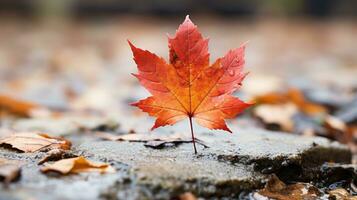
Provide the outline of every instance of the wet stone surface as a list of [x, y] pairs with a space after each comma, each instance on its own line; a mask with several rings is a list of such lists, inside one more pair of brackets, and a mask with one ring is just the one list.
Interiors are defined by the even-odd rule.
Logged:
[[323, 163], [332, 162], [347, 164], [351, 162], [351, 154], [347, 147], [323, 138], [313, 137], [300, 137], [283, 133], [273, 133], [255, 129], [242, 129], [234, 130], [235, 134], [203, 133], [197, 136], [200, 140], [204, 141], [208, 148], [198, 144], [198, 155], [193, 154], [192, 144], [187, 143], [162, 149], [154, 149], [146, 147], [141, 142], [128, 142], [102, 141], [87, 134], [71, 137], [81, 137], [75, 145], [71, 153], [84, 156], [93, 161], [101, 161], [110, 163], [118, 171], [114, 174], [99, 174], [95, 173], [63, 176], [45, 175], [39, 171], [40, 167], [37, 163], [44, 155], [44, 153], [37, 153], [31, 154], [14, 152], [0, 147], [0, 157], [23, 161], [21, 180], [0, 189], [0, 199], [17, 200], [24, 200], [31, 196], [35, 199], [153, 199], [170, 199], [188, 191], [199, 197], [209, 199], [215, 197], [238, 198], [241, 192], [262, 188], [266, 182], [269, 174], [275, 173], [278, 177], [287, 182], [299, 180], [310, 181], [319, 180]]

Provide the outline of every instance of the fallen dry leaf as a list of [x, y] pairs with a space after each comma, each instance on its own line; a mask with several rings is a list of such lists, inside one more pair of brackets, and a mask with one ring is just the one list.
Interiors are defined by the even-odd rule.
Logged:
[[293, 89], [289, 89], [286, 93], [280, 92], [274, 92], [268, 93], [264, 95], [258, 96], [253, 99], [257, 104], [279, 104], [292, 103], [296, 105], [299, 109], [302, 112], [308, 115], [312, 115], [325, 114], [327, 111], [327, 109], [321, 105], [315, 104], [306, 100], [303, 94], [300, 90], [292, 88]]
[[197, 198], [190, 192], [186, 192], [184, 193], [179, 196], [179, 200], [197, 200]]
[[17, 161], [4, 159], [0, 158], [0, 181], [4, 182], [6, 184], [18, 180], [19, 176], [20, 178], [21, 171], [21, 167], [20, 162]]
[[33, 103], [19, 100], [18, 100], [8, 96], [4, 95], [0, 95], [0, 117], [4, 115], [12, 115], [22, 117], [29, 117], [30, 115], [31, 110], [32, 110], [38, 107], [39, 106]]
[[46, 162], [51, 161], [57, 161], [63, 159], [75, 157], [77, 157], [69, 152], [69, 151], [61, 149], [53, 149], [45, 153], [47, 154], [37, 163], [40, 165]]
[[[170, 142], [162, 141], [158, 141], [154, 140], [156, 141], [149, 141], [145, 142], [144, 146], [147, 147], [153, 148], [156, 149], [161, 149], [168, 146], [174, 146], [179, 143], [184, 143], [181, 141], [174, 141]], [[192, 141], [188, 141], [186, 142], [190, 142]]]
[[66, 174], [73, 173], [92, 172], [107, 173], [111, 173], [116, 172], [114, 168], [108, 164], [104, 163], [94, 162], [88, 160], [82, 156], [78, 157], [72, 158], [70, 158], [57, 161], [51, 164], [48, 164], [41, 168], [41, 172], [46, 173], [51, 171], [53, 172], [57, 172], [64, 175]]
[[326, 129], [327, 133], [329, 138], [336, 140], [342, 143], [347, 143], [353, 141], [348, 128], [346, 124], [341, 120], [340, 119], [333, 116], [327, 115], [324, 119], [324, 120], [323, 124]]
[[325, 117], [325, 126], [334, 131], [343, 132], [345, 132], [347, 129], [347, 127], [345, 123], [341, 120], [333, 116], [332, 116], [328, 115], [330, 116]]
[[298, 106], [300, 110], [304, 113], [308, 115], [312, 115], [323, 114], [327, 113], [327, 109], [324, 107], [320, 105], [310, 102], [306, 100], [303, 94], [300, 90], [296, 89], [289, 89], [287, 93], [288, 99], [289, 99]]
[[[181, 133], [177, 133], [169, 135], [148, 134], [144, 134], [140, 133], [136, 134], [114, 135], [109, 133], [103, 132], [96, 132], [96, 135], [100, 138], [107, 140], [116, 141], [142, 142], [144, 142], [144, 145], [147, 147], [158, 149], [165, 147], [166, 145], [170, 145], [172, 146], [184, 143], [191, 143], [192, 139], [188, 137], [187, 137]], [[208, 147], [204, 142], [196, 138], [195, 139], [196, 143], [203, 145], [204, 147]]]
[[0, 145], [5, 145], [3, 146], [10, 145], [12, 149], [13, 148], [23, 152], [29, 153], [39, 151], [47, 151], [53, 149], [60, 149], [69, 150], [71, 147], [71, 142], [62, 138], [52, 137], [48, 135], [43, 133], [29, 132], [22, 132], [20, 133], [16, 133], [8, 136], [0, 140]]
[[267, 129], [274, 130], [282, 130], [290, 132], [293, 131], [294, 125], [294, 123], [292, 119], [293, 115], [297, 113], [298, 111], [297, 107], [294, 104], [290, 103], [285, 103], [287, 104], [275, 105], [258, 105], [258, 106], [254, 108], [253, 114], [257, 117], [263, 122]]
[[344, 189], [342, 188], [338, 188], [333, 190], [332, 190], [328, 192], [331, 198], [338, 200], [357, 200], [357, 196], [353, 196], [348, 192]]
[[297, 183], [289, 185], [284, 184], [283, 182], [279, 180], [277, 176], [273, 175], [269, 180], [266, 185], [264, 189], [258, 191], [259, 194], [266, 197], [278, 200], [292, 200], [317, 199], [321, 194], [319, 190], [315, 187], [309, 184], [301, 183]]
[[289, 102], [289, 100], [285, 94], [284, 93], [274, 92], [270, 92], [263, 95], [256, 96], [253, 100], [257, 104], [283, 104]]

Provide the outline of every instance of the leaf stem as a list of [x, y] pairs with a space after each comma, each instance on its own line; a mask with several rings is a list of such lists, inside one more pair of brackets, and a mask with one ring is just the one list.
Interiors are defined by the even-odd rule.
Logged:
[[193, 145], [195, 154], [197, 154], [197, 150], [196, 147], [194, 134], [192, 122], [192, 118], [190, 115], [189, 119], [191, 132], [192, 140]]

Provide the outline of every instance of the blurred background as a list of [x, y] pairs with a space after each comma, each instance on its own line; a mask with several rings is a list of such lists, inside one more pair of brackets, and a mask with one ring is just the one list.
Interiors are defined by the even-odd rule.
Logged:
[[164, 0], [153, 0], [149, 1], [141, 0], [136, 1], [122, 0], [66, 0], [62, 1], [30, 0], [31, 1], [21, 0], [14, 1], [8, 0], [2, 0], [0, 4], [2, 14], [6, 14], [24, 16], [50, 16], [83, 17], [114, 16], [124, 14], [163, 15], [169, 15], [174, 16], [185, 15], [188, 13], [214, 14], [223, 15], [254, 17], [259, 16], [275, 16], [279, 15], [292, 16], [337, 17], [335, 16], [346, 17], [356, 17], [356, 2], [352, 0], [343, 0], [339, 1], [329, 0], [293, 0], [289, 1], [277, 0], [269, 0], [265, 1], [251, 0], [253, 1], [243, 0], [238, 1], [230, 0], [215, 1], [213, 0], [199, 0], [195, 1], [183, 0], [182, 1], [174, 0], [162, 1]]
[[[147, 93], [130, 74], [137, 71], [126, 39], [130, 39], [136, 46], [149, 50], [167, 59], [168, 53], [166, 32], [172, 35], [188, 13], [193, 22], [198, 26], [203, 35], [210, 38], [211, 62], [217, 58], [222, 56], [230, 49], [235, 48], [248, 41], [246, 56], [246, 71], [251, 71], [239, 95], [245, 100], [256, 99], [271, 92], [285, 92], [293, 87], [301, 92], [307, 100], [322, 106], [327, 113], [338, 118], [343, 126], [334, 125], [338, 132], [331, 133], [325, 125], [326, 118], [308, 116], [291, 122], [291, 113], [281, 113], [286, 117], [282, 120], [273, 119], [274, 126], [270, 126], [266, 116], [258, 116], [265, 128], [311, 135], [322, 135], [345, 142], [355, 143], [357, 111], [356, 99], [357, 83], [357, 1], [351, 0], [268, 0], [264, 1], [250, 0], [199, 0], [195, 1], [183, 0], [117, 0], [0, 0], [0, 89], [2, 113], [19, 115], [29, 117], [41, 117], [43, 113], [31, 114], [17, 110], [20, 100], [27, 105], [43, 106], [57, 112], [84, 112], [99, 116], [112, 116], [119, 121], [123, 130], [141, 129], [146, 132], [152, 125], [152, 119], [130, 107], [128, 103], [147, 96]], [[29, 122], [24, 128], [21, 123], [17, 128], [28, 130]], [[301, 101], [292, 100], [286, 97], [302, 108]]]
[[[357, 164], [357, 0], [352, 0], [147, 0], [0, 0], [0, 138], [19, 132], [39, 131], [54, 136], [66, 137], [73, 145], [74, 149], [87, 141], [113, 140], [115, 136], [137, 133], [133, 138], [147, 136], [155, 119], [128, 104], [150, 95], [131, 74], [137, 72], [127, 40], [138, 47], [152, 51], [167, 60], [168, 56], [167, 34], [174, 35], [177, 28], [188, 14], [203, 35], [209, 38], [210, 63], [225, 55], [230, 50], [247, 41], [245, 70], [250, 72], [237, 94], [243, 101], [254, 101], [255, 105], [248, 109], [237, 118], [228, 120], [228, 125], [234, 134], [257, 133], [272, 134], [261, 130], [281, 131], [285, 134], [295, 134], [303, 137], [320, 136], [348, 145], [353, 153], [353, 163]], [[61, 193], [71, 194], [60, 182], [42, 177], [30, 180], [40, 172], [33, 159], [38, 159], [40, 154], [29, 157], [15, 154], [10, 159], [26, 159], [34, 172], [25, 171], [23, 178], [18, 187], [14, 186], [10, 192], [21, 198], [37, 191], [33, 188], [43, 188], [52, 195], [53, 188], [60, 188]], [[123, 189], [124, 195], [137, 183], [128, 178], [130, 187], [120, 186], [121, 182], [105, 183], [108, 179], [94, 179], [85, 177], [86, 184], [76, 179], [67, 178], [65, 184], [71, 182], [71, 191], [83, 190], [87, 184], [108, 187], [108, 195], [102, 198], [115, 198], [115, 190]], [[190, 137], [188, 119], [173, 126], [156, 129], [152, 136], [160, 135], [183, 138]], [[227, 134], [224, 143], [235, 148], [234, 136], [215, 130], [208, 130], [194, 124], [195, 134], [198, 139], [205, 138], [203, 142], [215, 148], [216, 136], [209, 140], [204, 134], [221, 136]], [[342, 181], [331, 184], [331, 190], [340, 187], [347, 188], [351, 194], [357, 194], [356, 184], [350, 181], [352, 172], [342, 173], [337, 165], [336, 174], [341, 174]], [[296, 173], [300, 177], [302, 166], [284, 161], [288, 165], [278, 169], [293, 168], [286, 174]], [[168, 146], [158, 145], [150, 148], [174, 148], [181, 143], [164, 136]], [[261, 150], [276, 144], [267, 137], [267, 145], [255, 147]], [[230, 156], [233, 151], [222, 149], [224, 155]], [[119, 166], [115, 160], [109, 158], [104, 160]], [[219, 188], [225, 187], [226, 183], [219, 180]], [[208, 163], [213, 169], [221, 165]], [[280, 148], [273, 148], [273, 152], [280, 152]], [[305, 195], [307, 190], [305, 186], [301, 191]], [[272, 172], [270, 166], [264, 173]], [[171, 156], [167, 161], [176, 162]], [[281, 146], [290, 147], [290, 142]], [[217, 157], [209, 155], [201, 158]], [[206, 190], [215, 191], [214, 187]], [[123, 184], [128, 182], [125, 177]], [[77, 183], [72, 187], [73, 180]]]

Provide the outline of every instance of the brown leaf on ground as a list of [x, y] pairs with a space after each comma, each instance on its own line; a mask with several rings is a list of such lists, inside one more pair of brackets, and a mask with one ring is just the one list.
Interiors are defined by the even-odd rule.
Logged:
[[47, 154], [37, 163], [40, 165], [46, 162], [51, 161], [57, 161], [63, 159], [75, 157], [78, 157], [76, 156], [68, 151], [69, 150], [57, 149], [53, 149], [45, 153]]
[[329, 116], [331, 115], [325, 117], [325, 121], [324, 121], [326, 128], [330, 129], [332, 131], [341, 132], [345, 132], [347, 129], [347, 127], [345, 123], [341, 120], [333, 116]]
[[308, 115], [324, 114], [327, 113], [327, 109], [324, 107], [320, 105], [310, 102], [306, 100], [303, 94], [300, 90], [296, 89], [290, 89], [287, 93], [287, 95], [288, 99], [297, 105], [302, 112]]
[[[146, 147], [149, 147], [157, 149], [163, 148], [167, 144], [175, 145], [183, 143], [190, 143], [192, 142], [192, 138], [186, 136], [181, 133], [177, 133], [169, 135], [147, 134], [142, 134], [140, 133], [136, 134], [114, 135], [109, 133], [103, 132], [96, 132], [97, 137], [107, 140], [115, 141], [119, 141], [140, 142], [144, 142]], [[204, 147], [208, 147], [204, 142], [196, 138], [195, 139], [196, 143], [203, 145]]]
[[257, 117], [263, 122], [267, 129], [274, 130], [282, 130], [290, 132], [293, 131], [294, 125], [293, 118], [292, 120], [293, 115], [297, 113], [298, 112], [297, 108], [294, 104], [288, 103], [284, 104], [278, 105], [260, 105], [255, 108], [253, 112], [256, 117]]
[[254, 102], [256, 102], [256, 104], [283, 104], [289, 102], [289, 100], [285, 94], [277, 92], [271, 92], [266, 94], [258, 96], [257, 95], [254, 99]]
[[5, 95], [0, 95], [0, 117], [5, 115], [12, 115], [20, 117], [29, 117], [30, 115], [31, 110], [32, 110], [38, 107], [39, 106], [35, 104], [30, 102], [19, 100], [13, 98]]
[[43, 133], [27, 132], [19, 132], [21, 133], [16, 133], [8, 136], [0, 140], [0, 145], [1, 145], [5, 146], [10, 145], [11, 148], [16, 149], [23, 152], [30, 153], [38, 151], [48, 151], [52, 149], [60, 149], [69, 150], [71, 147], [71, 142], [62, 138], [52, 137], [48, 135]]
[[70, 158], [57, 161], [51, 164], [47, 164], [40, 170], [44, 173], [51, 172], [57, 172], [64, 175], [72, 173], [94, 172], [105, 173], [112, 173], [116, 171], [113, 167], [106, 163], [94, 162], [88, 160], [82, 156], [78, 157], [72, 158]]
[[330, 198], [338, 200], [357, 200], [357, 196], [353, 196], [348, 192], [344, 189], [342, 188], [339, 188], [329, 191]]
[[283, 93], [275, 92], [267, 93], [267, 94], [255, 97], [254, 100], [257, 104], [281, 104], [292, 103], [296, 105], [299, 109], [299, 110], [305, 114], [309, 115], [313, 115], [324, 114], [327, 112], [327, 109], [321, 105], [315, 104], [306, 100], [303, 94], [300, 90], [291, 88], [287, 92]]
[[0, 182], [4, 182], [6, 184], [18, 180], [19, 176], [20, 178], [21, 171], [21, 167], [20, 162], [13, 160], [9, 160], [0, 158]]
[[197, 199], [193, 194], [189, 192], [186, 192], [184, 193], [179, 196], [179, 200], [197, 200]]
[[301, 183], [296, 183], [291, 185], [287, 185], [280, 181], [274, 174], [267, 183], [264, 189], [258, 191], [259, 194], [266, 197], [278, 200], [300, 200], [305, 199], [310, 200], [317, 199], [321, 194], [319, 190], [315, 187], [309, 184]]
[[333, 116], [327, 115], [324, 119], [323, 126], [325, 127], [329, 138], [336, 140], [343, 143], [347, 143], [351, 141], [353, 141], [353, 139], [350, 134], [349, 130], [346, 124], [341, 120], [340, 119]]

